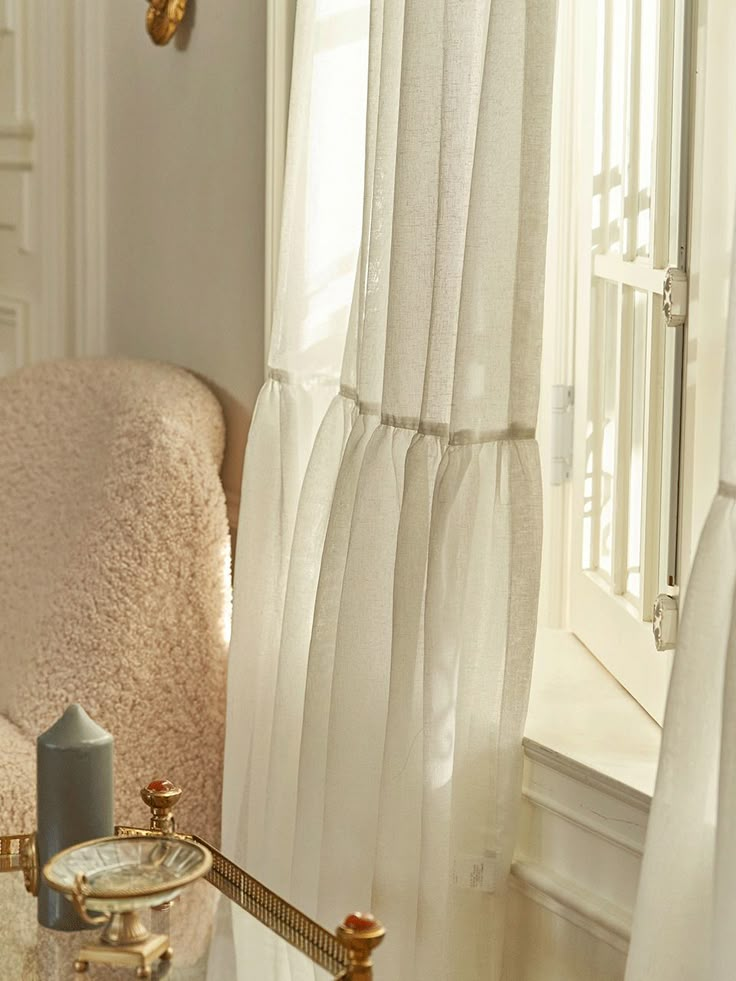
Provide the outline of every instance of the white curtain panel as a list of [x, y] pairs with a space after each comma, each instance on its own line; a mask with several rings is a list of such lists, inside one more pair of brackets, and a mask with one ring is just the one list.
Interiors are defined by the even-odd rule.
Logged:
[[734, 943], [734, 918], [736, 911], [736, 244], [732, 254], [731, 289], [723, 405], [720, 483], [702, 534], [689, 582], [667, 704], [660, 762], [650, 817], [625, 981], [732, 981], [736, 976], [736, 947]]
[[381, 977], [488, 980], [500, 976], [505, 900], [520, 794], [521, 745], [536, 627], [542, 511], [538, 453], [534, 435], [538, 397], [556, 0], [371, 0], [362, 242], [339, 393], [329, 408], [313, 448], [293, 522], [278, 519], [286, 499], [271, 493], [280, 446], [266, 430], [263, 452], [248, 450], [243, 498], [244, 524], [255, 531], [239, 539], [226, 766], [225, 845], [255, 874], [330, 927], [355, 908], [370, 909], [385, 922], [389, 935], [379, 954]]
[[237, 614], [234, 620], [229, 667], [225, 765], [223, 841], [237, 861], [249, 855], [248, 801], [264, 799], [267, 760], [271, 745], [276, 678], [280, 665], [285, 599], [299, 495], [317, 430], [338, 388], [360, 242], [363, 192], [369, 8], [367, 0], [300, 0], [296, 20], [278, 279], [266, 380], [257, 402], [247, 444], [235, 571]]

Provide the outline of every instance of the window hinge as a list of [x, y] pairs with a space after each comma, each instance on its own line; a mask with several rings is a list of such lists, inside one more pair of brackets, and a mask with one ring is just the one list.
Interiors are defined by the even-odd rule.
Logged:
[[686, 320], [688, 295], [688, 284], [686, 272], [676, 267], [671, 267], [666, 270], [663, 287], [662, 307], [666, 326], [671, 327], [679, 327], [684, 325]]
[[573, 386], [563, 385], [553, 385], [551, 400], [551, 472], [550, 481], [553, 486], [558, 486], [571, 479], [573, 455], [573, 422], [574, 390]]
[[677, 598], [665, 593], [660, 593], [654, 604], [652, 624], [656, 650], [662, 652], [676, 648], [678, 624], [678, 602]]

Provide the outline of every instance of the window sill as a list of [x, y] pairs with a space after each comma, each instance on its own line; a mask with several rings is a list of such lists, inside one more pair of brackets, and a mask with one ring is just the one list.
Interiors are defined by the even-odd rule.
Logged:
[[523, 936], [537, 916], [545, 917], [550, 930], [561, 918], [622, 954], [627, 950], [650, 803], [655, 781], [661, 729], [571, 633], [544, 629], [539, 631], [524, 744], [524, 775], [518, 833], [511, 882], [517, 896], [515, 929]]
[[607, 787], [614, 796], [626, 794], [648, 806], [654, 790], [661, 737], [660, 727], [572, 634], [567, 631], [539, 628], [524, 743], [526, 757], [544, 755], [552, 768], [559, 769], [589, 785], [597, 784], [604, 792]]

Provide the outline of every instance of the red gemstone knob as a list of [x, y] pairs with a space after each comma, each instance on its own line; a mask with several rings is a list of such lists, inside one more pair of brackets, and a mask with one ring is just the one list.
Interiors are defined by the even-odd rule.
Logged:
[[347, 916], [344, 922], [345, 927], [351, 930], [358, 932], [373, 930], [376, 926], [377, 922], [374, 917], [369, 914], [354, 913]]
[[166, 779], [155, 779], [148, 784], [146, 789], [155, 792], [165, 792], [174, 789], [174, 786], [172, 782]]

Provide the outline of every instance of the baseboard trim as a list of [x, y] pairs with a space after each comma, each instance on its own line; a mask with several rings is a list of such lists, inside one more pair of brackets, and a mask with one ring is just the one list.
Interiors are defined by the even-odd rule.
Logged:
[[537, 863], [521, 860], [513, 861], [511, 872], [511, 886], [532, 901], [623, 953], [628, 950], [631, 932], [631, 916], [624, 910], [556, 875]]

